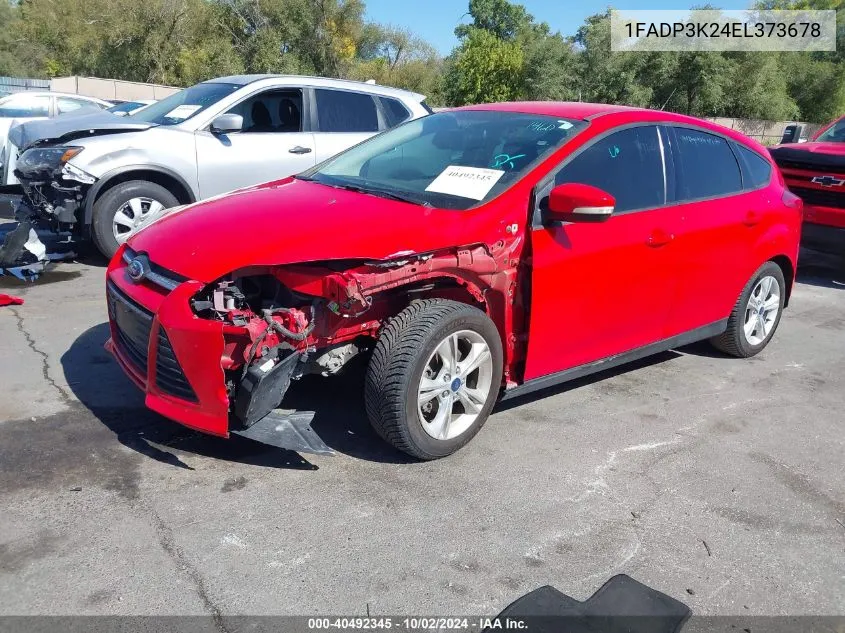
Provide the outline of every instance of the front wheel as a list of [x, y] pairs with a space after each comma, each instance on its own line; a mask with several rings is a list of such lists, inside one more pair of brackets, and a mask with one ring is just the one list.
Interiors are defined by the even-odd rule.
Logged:
[[94, 203], [92, 232], [95, 244], [102, 254], [110, 259], [132, 231], [138, 228], [163, 209], [176, 206], [180, 203], [172, 193], [160, 185], [147, 181], [135, 180], [118, 184], [108, 190]]
[[770, 261], [759, 268], [743, 290], [729, 318], [727, 330], [710, 341], [719, 350], [731, 355], [743, 358], [754, 356], [765, 348], [773, 336], [779, 324], [785, 302], [786, 288], [783, 272], [778, 265]]
[[484, 424], [496, 401], [502, 380], [503, 355], [499, 333], [492, 321], [478, 309], [455, 301], [435, 299], [414, 302], [389, 322], [380, 336], [369, 365], [366, 379], [365, 400], [368, 418], [379, 435], [398, 449], [420, 459], [431, 460], [451, 454], [469, 442]]

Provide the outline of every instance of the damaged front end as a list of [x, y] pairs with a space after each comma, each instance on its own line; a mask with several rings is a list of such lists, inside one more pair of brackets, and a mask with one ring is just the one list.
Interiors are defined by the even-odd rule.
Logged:
[[[353, 358], [373, 347], [382, 325], [416, 298], [443, 297], [469, 302], [487, 311], [504, 311], [512, 302], [514, 273], [504, 248], [499, 254], [482, 246], [424, 254], [413, 254], [382, 261], [338, 261], [243, 268], [204, 286], [194, 281], [180, 282], [125, 246], [112, 263], [109, 272], [112, 337], [109, 346], [135, 381], [147, 392], [147, 405], [160, 413], [199, 430], [224, 436], [236, 432], [265, 442], [268, 422], [279, 433], [278, 409], [292, 381], [307, 374], [332, 375], [342, 371]], [[300, 439], [310, 428], [296, 430]], [[514, 346], [508, 345], [508, 357], [513, 358]], [[164, 288], [168, 279], [174, 282], [171, 289]], [[124, 299], [135, 305], [120, 306]], [[149, 323], [139, 325], [141, 317]]]
[[5, 235], [0, 248], [0, 272], [8, 272], [22, 279], [32, 280], [42, 272], [50, 261], [74, 256], [73, 247], [75, 233], [86, 192], [97, 179], [67, 162], [82, 150], [77, 147], [46, 147], [30, 149], [18, 159], [15, 174], [21, 184], [24, 196], [15, 211], [16, 227]]
[[25, 200], [34, 221], [39, 222], [43, 228], [48, 229], [56, 233], [72, 232], [79, 221], [79, 213], [88, 190], [97, 179], [68, 162], [82, 151], [82, 147], [66, 146], [55, 147], [34, 147], [23, 153], [16, 163], [15, 175], [21, 183]]

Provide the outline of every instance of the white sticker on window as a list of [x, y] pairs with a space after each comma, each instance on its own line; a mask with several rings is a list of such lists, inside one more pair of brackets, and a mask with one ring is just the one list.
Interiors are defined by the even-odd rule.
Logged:
[[505, 172], [501, 170], [450, 165], [433, 181], [426, 187], [426, 191], [451, 195], [478, 200], [482, 200]]
[[198, 105], [180, 105], [175, 108], [165, 115], [165, 118], [181, 119], [183, 120], [188, 118], [201, 109], [202, 106]]

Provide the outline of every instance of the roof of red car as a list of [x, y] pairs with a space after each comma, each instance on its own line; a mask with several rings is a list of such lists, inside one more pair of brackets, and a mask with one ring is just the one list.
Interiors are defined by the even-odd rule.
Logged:
[[513, 102], [482, 104], [467, 106], [455, 109], [462, 110], [490, 110], [554, 116], [575, 119], [586, 119], [597, 115], [610, 113], [630, 111], [631, 112], [644, 111], [645, 109], [619, 105], [577, 102], [557, 102], [553, 101], [533, 102], [525, 101], [523, 102]]

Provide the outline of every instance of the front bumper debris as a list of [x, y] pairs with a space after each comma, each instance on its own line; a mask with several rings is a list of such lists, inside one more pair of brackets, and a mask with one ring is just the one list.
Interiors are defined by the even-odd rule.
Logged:
[[280, 448], [318, 454], [333, 454], [310, 427], [311, 415], [296, 412], [287, 414], [276, 409], [300, 367], [301, 354], [293, 351], [276, 364], [254, 364], [246, 371], [232, 369], [233, 339], [244, 335], [244, 330], [219, 321], [196, 318], [190, 307], [190, 299], [203, 287], [199, 282], [185, 281], [171, 289], [149, 282], [137, 283], [130, 280], [124, 255], [125, 247], [121, 247], [109, 266], [107, 277], [107, 290], [111, 336], [105, 348], [113, 354], [123, 370], [144, 393], [146, 407], [195, 430], [224, 437], [232, 433]]
[[0, 245], [0, 275], [7, 274], [14, 276], [24, 281], [33, 281], [45, 271], [51, 262], [69, 259], [76, 256], [73, 242], [69, 234], [60, 234], [38, 230], [39, 224], [35, 215], [27, 205], [20, 202], [15, 211], [15, 216], [18, 222], [11, 229], [0, 234], [2, 238]]
[[235, 430], [231, 433], [244, 437], [272, 446], [301, 453], [328, 455], [335, 455], [334, 451], [326, 445], [311, 427], [311, 422], [314, 416], [314, 412], [287, 411], [276, 409], [267, 414], [260, 420], [246, 429]]

